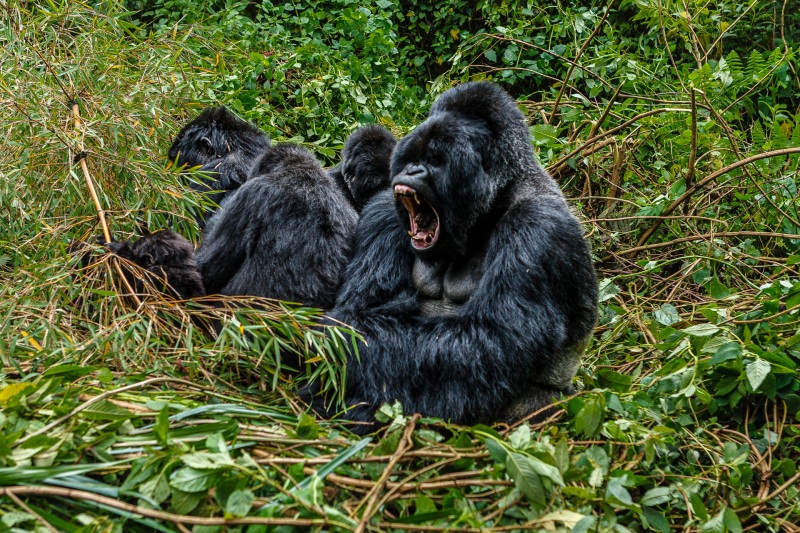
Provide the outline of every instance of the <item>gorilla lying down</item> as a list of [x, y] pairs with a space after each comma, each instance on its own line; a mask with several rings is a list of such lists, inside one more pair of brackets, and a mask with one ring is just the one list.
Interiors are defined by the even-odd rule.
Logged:
[[[347, 419], [371, 423], [380, 404], [400, 400], [406, 412], [416, 412], [462, 424], [515, 420], [550, 404], [556, 396], [573, 392], [571, 383], [596, 321], [597, 289], [589, 248], [555, 181], [535, 162], [525, 118], [505, 92], [493, 84], [472, 82], [446, 91], [432, 106], [428, 119], [398, 143], [391, 160], [391, 189], [379, 194], [363, 209], [356, 233], [356, 251], [330, 316], [358, 329], [366, 340], [358, 345], [360, 362], [351, 354], [346, 385]], [[313, 398], [315, 409], [327, 414], [320, 398]]]

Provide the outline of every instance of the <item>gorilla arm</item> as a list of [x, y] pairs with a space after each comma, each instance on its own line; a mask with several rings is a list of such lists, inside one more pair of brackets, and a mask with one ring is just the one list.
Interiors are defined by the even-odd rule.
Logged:
[[[356, 420], [372, 420], [374, 411], [382, 402], [400, 400], [407, 412], [419, 412], [461, 423], [489, 422], [501, 419], [515, 403], [528, 397], [545, 406], [560, 392], [567, 391], [594, 323], [596, 286], [588, 249], [577, 221], [569, 214], [561, 198], [545, 197], [520, 202], [506, 212], [490, 238], [483, 277], [473, 295], [454, 316], [423, 317], [401, 309], [402, 292], [396, 290], [394, 298], [383, 305], [357, 313], [343, 309], [338, 318], [362, 331], [368, 344], [360, 347], [360, 364], [354, 362], [348, 370], [348, 405], [360, 404], [344, 416]], [[374, 292], [373, 286], [386, 282], [372, 277], [361, 278], [364, 293]], [[376, 255], [382, 246], [393, 246], [397, 256], [397, 237], [390, 242], [372, 242]], [[363, 255], [374, 255], [370, 248]]]

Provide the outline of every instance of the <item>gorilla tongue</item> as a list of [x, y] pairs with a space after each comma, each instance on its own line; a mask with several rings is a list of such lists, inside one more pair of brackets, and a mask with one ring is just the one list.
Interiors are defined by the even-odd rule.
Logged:
[[429, 202], [421, 198], [413, 188], [406, 185], [398, 184], [394, 186], [395, 199], [399, 198], [408, 212], [410, 221], [411, 231], [409, 231], [413, 247], [420, 250], [430, 248], [437, 242], [439, 234], [439, 219], [438, 214]]

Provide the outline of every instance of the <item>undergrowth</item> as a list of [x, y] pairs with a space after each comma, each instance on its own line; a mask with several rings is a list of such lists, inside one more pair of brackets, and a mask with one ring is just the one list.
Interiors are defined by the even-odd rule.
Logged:
[[[787, 3], [623, 0], [576, 5], [525, 3], [303, 0], [285, 4], [132, 0], [127, 3], [17, 2], [0, 3], [0, 313], [0, 531], [291, 531], [319, 530], [514, 531], [800, 531], [800, 385], [797, 366], [800, 361], [800, 224], [797, 183], [800, 160], [800, 15]], [[322, 312], [283, 302], [232, 299], [220, 306], [201, 301], [180, 305], [160, 298], [154, 289], [133, 298], [118, 273], [127, 266], [92, 244], [88, 265], [71, 249], [102, 232], [80, 160], [84, 162], [114, 237], [134, 238], [137, 216], [153, 228], [170, 227], [199, 243], [193, 214], [202, 204], [166, 163], [166, 151], [177, 129], [206, 105], [224, 103], [280, 140], [303, 143], [326, 163], [334, 163], [346, 135], [361, 123], [380, 122], [401, 136], [418, 124], [439, 92], [466, 79], [493, 79], [515, 95], [528, 118], [538, 158], [559, 181], [585, 224], [601, 282], [600, 322], [577, 378], [578, 395], [559, 401], [559, 410], [543, 423], [466, 428], [404, 414], [398, 405], [381, 409], [388, 427], [366, 439], [307, 414], [279, 369], [284, 358], [300, 356], [335, 391], [342, 392], [342, 344], [354, 340], [347, 328], [326, 336], [316, 327]]]

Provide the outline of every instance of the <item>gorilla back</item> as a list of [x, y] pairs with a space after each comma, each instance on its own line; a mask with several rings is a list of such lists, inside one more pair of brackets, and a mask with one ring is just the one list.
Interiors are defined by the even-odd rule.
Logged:
[[535, 161], [525, 120], [512, 99], [498, 87], [486, 82], [465, 84], [445, 92], [432, 106], [428, 119], [398, 143], [391, 160], [392, 191], [378, 195], [364, 210], [357, 230], [357, 248], [332, 315], [362, 332], [366, 341], [359, 346], [360, 362], [352, 357], [348, 364], [347, 403], [353, 407], [344, 417], [372, 422], [375, 409], [383, 402], [400, 400], [406, 411], [444, 418], [459, 423], [510, 421], [550, 404], [559, 394], [572, 392], [571, 383], [596, 321], [597, 289], [589, 248], [555, 181]]
[[285, 144], [279, 144], [267, 150], [254, 166], [252, 175], [245, 184], [223, 202], [218, 213], [210, 219], [203, 233], [203, 243], [197, 254], [197, 262], [208, 294], [244, 295], [257, 296], [297, 302], [316, 307], [332, 308], [353, 250], [352, 244], [357, 215], [333, 181], [324, 171], [312, 154], [302, 147]]

